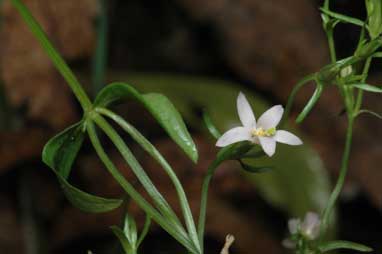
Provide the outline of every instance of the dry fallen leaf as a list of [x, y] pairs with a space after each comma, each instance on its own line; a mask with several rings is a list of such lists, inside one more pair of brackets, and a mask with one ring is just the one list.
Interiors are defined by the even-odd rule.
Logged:
[[[0, 62], [1, 75], [11, 104], [16, 107], [27, 107], [28, 114], [32, 119], [41, 120], [56, 128], [60, 128], [64, 126], [75, 117], [75, 110], [73, 106], [73, 99], [67, 86], [53, 66], [51, 61], [43, 50], [38, 42], [29, 31], [25, 23], [15, 9], [11, 6], [10, 1], [4, 1], [1, 9], [2, 21], [1, 40], [2, 44]], [[96, 14], [97, 0], [85, 0], [81, 1], [71, 0], [60, 1], [38, 0], [27, 0], [23, 1], [30, 9], [60, 52], [69, 59], [76, 59], [91, 55], [95, 38], [95, 34], [93, 26], [93, 20]]]

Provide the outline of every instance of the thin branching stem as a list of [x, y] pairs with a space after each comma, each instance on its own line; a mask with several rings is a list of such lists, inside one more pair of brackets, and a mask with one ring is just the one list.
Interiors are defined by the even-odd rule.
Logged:
[[346, 135], [345, 147], [343, 153], [341, 165], [340, 172], [337, 182], [333, 191], [330, 196], [328, 203], [323, 213], [322, 218], [322, 222], [320, 232], [321, 230], [321, 238], [324, 235], [328, 227], [330, 220], [330, 218], [336, 202], [343, 187], [347, 173], [351, 149], [353, 130], [354, 119], [352, 115], [349, 115], [348, 120], [348, 125]]
[[91, 117], [97, 125], [110, 139], [119, 151], [126, 162], [128, 164], [147, 192], [151, 197], [158, 208], [165, 217], [180, 231], [184, 231], [183, 227], [175, 213], [162, 195], [157, 189], [146, 173], [141, 166], [125, 143], [122, 138], [102, 116], [96, 113]]
[[99, 139], [93, 122], [89, 121], [87, 123], [87, 130], [92, 144], [97, 154], [108, 170], [115, 179], [120, 185], [129, 195], [145, 212], [147, 214], [157, 223], [173, 237], [190, 251], [194, 254], [199, 254], [187, 237], [184, 231], [180, 231], [168, 220], [147, 202], [134, 188], [125, 178], [116, 167], [104, 150]]
[[166, 160], [152, 144], [137, 130], [130, 124], [121, 117], [113, 112], [105, 108], [96, 108], [96, 111], [108, 117], [114, 121], [124, 130], [137, 142], [141, 145], [143, 149], [147, 152], [160, 164], [175, 186], [183, 214], [190, 237], [193, 239], [194, 243], [198, 246], [199, 242], [196, 229], [195, 224], [189, 204], [187, 197], [182, 185], [179, 180], [174, 171]]
[[53, 62], [56, 67], [61, 74], [67, 82], [73, 92], [80, 103], [84, 111], [88, 111], [92, 108], [92, 104], [89, 98], [82, 87], [80, 83], [76, 77], [67, 64], [49, 40], [47, 36], [40, 25], [35, 19], [26, 6], [19, 0], [11, 0], [13, 6], [17, 9], [24, 20], [29, 27], [31, 31], [35, 36], [41, 44], [43, 48]]

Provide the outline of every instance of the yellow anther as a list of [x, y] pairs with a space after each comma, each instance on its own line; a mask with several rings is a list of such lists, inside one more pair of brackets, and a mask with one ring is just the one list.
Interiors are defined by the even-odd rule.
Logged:
[[275, 128], [271, 128], [265, 131], [264, 129], [260, 127], [261, 128], [254, 128], [251, 132], [251, 134], [254, 138], [255, 136], [260, 137], [269, 137], [275, 135], [276, 130]]

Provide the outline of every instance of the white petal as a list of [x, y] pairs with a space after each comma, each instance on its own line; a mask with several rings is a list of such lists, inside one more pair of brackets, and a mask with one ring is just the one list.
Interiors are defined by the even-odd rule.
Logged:
[[300, 138], [299, 138], [293, 134], [287, 131], [282, 130], [278, 130], [280, 131], [277, 131], [274, 137], [277, 142], [283, 143], [291, 145], [299, 145], [303, 144], [303, 143]]
[[216, 146], [221, 147], [227, 146], [234, 143], [247, 140], [251, 140], [251, 136], [250, 131], [248, 128], [242, 127], [237, 127], [228, 131], [221, 136], [218, 140], [216, 144]]
[[312, 212], [308, 212], [306, 215], [304, 220], [302, 224], [301, 225], [301, 230], [308, 238], [313, 239], [314, 239], [319, 235], [320, 219], [318, 214]]
[[295, 241], [294, 243], [291, 239], [284, 239], [282, 242], [283, 247], [287, 248], [288, 249], [295, 249], [296, 247]]
[[270, 157], [275, 153], [276, 146], [276, 142], [274, 138], [272, 137], [259, 137], [260, 143], [265, 153]]
[[275, 128], [277, 126], [281, 119], [284, 111], [283, 107], [280, 105], [276, 105], [264, 112], [259, 119], [257, 124], [258, 126], [258, 128], [264, 128], [262, 129], [267, 130], [271, 128]]
[[295, 234], [297, 233], [301, 222], [300, 219], [296, 218], [295, 218], [288, 220], [288, 228], [291, 234]]
[[244, 94], [240, 92], [238, 97], [237, 98], [237, 109], [240, 120], [244, 127], [252, 128], [256, 128], [256, 120], [254, 114], [250, 105]]

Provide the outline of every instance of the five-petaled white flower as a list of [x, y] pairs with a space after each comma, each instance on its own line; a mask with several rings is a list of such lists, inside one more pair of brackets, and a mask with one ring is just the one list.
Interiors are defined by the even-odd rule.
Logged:
[[[301, 234], [305, 239], [310, 240], [315, 240], [319, 236], [320, 230], [320, 225], [321, 221], [320, 220], [319, 215], [313, 212], [308, 212], [305, 216], [304, 220], [302, 221], [298, 218], [293, 218], [288, 221], [288, 228], [291, 235]], [[283, 246], [290, 249], [294, 249], [296, 246], [296, 242], [290, 238], [283, 240], [282, 245], [283, 243]]]
[[251, 107], [244, 94], [241, 91], [237, 99], [237, 108], [240, 120], [243, 126], [231, 129], [222, 135], [217, 141], [216, 146], [221, 147], [227, 146], [234, 143], [242, 141], [250, 141], [261, 146], [265, 153], [270, 157], [275, 153], [276, 146], [276, 142], [292, 145], [301, 145], [302, 141], [295, 135], [285, 130], [276, 130], [276, 127], [279, 123], [282, 117], [284, 110], [281, 105], [274, 106], [261, 115], [257, 122]]

